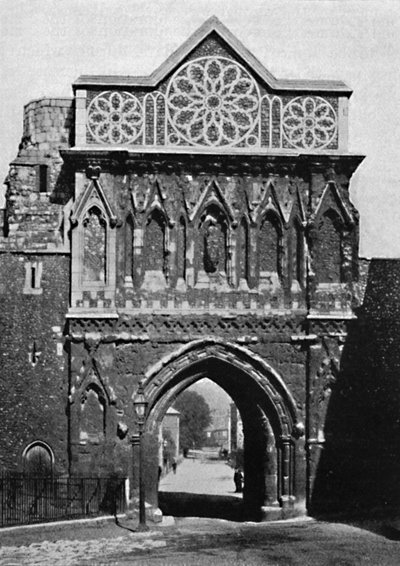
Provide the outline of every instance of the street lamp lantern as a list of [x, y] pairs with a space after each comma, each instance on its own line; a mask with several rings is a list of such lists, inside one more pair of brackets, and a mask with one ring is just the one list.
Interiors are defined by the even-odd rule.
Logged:
[[138, 390], [134, 398], [133, 403], [136, 415], [138, 418], [139, 424], [143, 424], [146, 413], [147, 405], [147, 401], [145, 397], [143, 387], [141, 382], [138, 387]]
[[147, 407], [148, 403], [145, 396], [142, 383], [139, 383], [138, 389], [133, 400], [134, 409], [138, 420], [139, 430], [139, 520], [138, 531], [144, 531], [148, 530], [148, 526], [146, 524], [145, 501], [145, 483], [143, 471], [143, 432], [146, 416]]

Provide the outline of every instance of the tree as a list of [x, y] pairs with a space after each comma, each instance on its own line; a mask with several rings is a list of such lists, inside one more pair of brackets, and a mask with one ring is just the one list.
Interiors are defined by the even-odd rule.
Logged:
[[173, 407], [180, 412], [180, 446], [184, 452], [193, 448], [201, 448], [205, 442], [206, 438], [205, 430], [211, 423], [211, 415], [209, 406], [203, 397], [199, 394], [193, 391], [187, 390], [180, 394]]

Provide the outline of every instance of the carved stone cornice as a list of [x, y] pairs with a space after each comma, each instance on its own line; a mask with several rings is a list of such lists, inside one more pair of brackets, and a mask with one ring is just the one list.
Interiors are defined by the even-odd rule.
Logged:
[[127, 149], [100, 148], [93, 146], [65, 149], [60, 151], [62, 157], [65, 162], [76, 170], [86, 171], [86, 168], [94, 163], [104, 171], [123, 174], [134, 172], [139, 174], [148, 173], [155, 174], [163, 172], [179, 174], [188, 173], [216, 175], [216, 173], [237, 174], [245, 176], [278, 174], [296, 176], [304, 176], [303, 172], [321, 172], [328, 176], [335, 172], [349, 177], [363, 160], [364, 156], [356, 154], [334, 152], [322, 154], [318, 153], [300, 153], [289, 150], [269, 150], [242, 148], [217, 148], [213, 150], [206, 148], [176, 147], [162, 151], [153, 148], [149, 149], [142, 147]]
[[279, 316], [267, 318], [253, 315], [241, 315], [233, 317], [223, 317], [210, 315], [192, 316], [177, 316], [161, 315], [145, 315], [114, 319], [87, 318], [83, 319], [75, 318], [69, 320], [69, 337], [75, 341], [82, 341], [94, 336], [98, 341], [109, 342], [116, 341], [133, 342], [156, 340], [160, 342], [186, 342], [204, 336], [219, 336], [242, 343], [254, 343], [280, 339], [289, 342], [294, 335], [303, 335], [304, 317], [287, 317]]

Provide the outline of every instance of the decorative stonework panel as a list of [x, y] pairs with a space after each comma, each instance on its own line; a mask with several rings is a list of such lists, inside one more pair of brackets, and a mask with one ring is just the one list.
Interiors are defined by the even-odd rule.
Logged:
[[145, 234], [145, 245], [146, 251], [145, 264], [147, 270], [156, 270], [162, 272], [164, 271], [164, 227], [163, 220], [160, 214], [156, 212], [150, 217]]
[[310, 96], [296, 97], [288, 103], [283, 111], [282, 123], [284, 136], [291, 146], [302, 149], [311, 150], [324, 148], [334, 140], [337, 129], [337, 118], [335, 110], [327, 100], [320, 97]]
[[257, 85], [254, 80], [244, 68], [235, 62], [222, 57], [203, 57], [182, 66], [171, 80], [167, 92], [167, 101], [170, 124], [174, 131], [169, 138], [169, 142], [175, 144], [182, 138], [191, 145], [220, 146], [229, 146], [236, 145], [245, 138], [248, 145], [256, 145], [258, 140], [256, 136], [252, 135], [257, 123], [259, 104], [259, 93]]
[[84, 281], [105, 281], [106, 249], [106, 225], [97, 208], [91, 208], [83, 223], [84, 229], [84, 250], [83, 273]]
[[265, 87], [257, 82], [244, 66], [230, 58], [218, 55], [207, 55], [186, 62], [180, 66], [166, 83], [159, 85], [159, 89], [150, 92], [113, 90], [89, 92], [87, 100], [87, 143], [96, 144], [174, 147], [223, 148], [280, 148], [308, 151], [338, 149], [338, 98], [334, 96], [321, 97], [310, 94], [306, 96], [279, 95], [266, 92]]
[[141, 133], [143, 125], [143, 111], [142, 106], [137, 97], [127, 92], [109, 91], [101, 93], [92, 100], [89, 106], [87, 122], [89, 131], [97, 142], [111, 144], [121, 144], [134, 142]]
[[316, 272], [319, 283], [339, 283], [343, 280], [342, 273], [342, 263], [341, 240], [341, 235], [339, 229], [339, 218], [331, 211], [329, 211], [322, 216], [318, 226], [318, 238], [316, 244]]
[[263, 222], [260, 230], [259, 241], [260, 272], [278, 272], [278, 262], [279, 258], [278, 253], [279, 239], [279, 235], [274, 217], [272, 215], [268, 215]]
[[145, 338], [161, 340], [166, 342], [175, 341], [178, 336], [184, 342], [207, 335], [216, 335], [225, 336], [231, 340], [237, 337], [252, 336], [254, 340], [255, 335], [264, 340], [271, 335], [276, 342], [277, 335], [289, 337], [296, 334], [303, 335], [304, 329], [304, 322], [302, 316], [288, 318], [280, 316], [273, 317], [261, 317], [254, 315], [239, 315], [231, 319], [224, 319], [218, 316], [206, 315], [197, 316], [147, 315], [142, 315], [116, 321], [104, 319], [70, 319], [69, 335], [75, 340], [81, 340], [88, 334], [97, 333], [100, 340], [117, 339], [127, 341], [133, 340], [142, 342]]

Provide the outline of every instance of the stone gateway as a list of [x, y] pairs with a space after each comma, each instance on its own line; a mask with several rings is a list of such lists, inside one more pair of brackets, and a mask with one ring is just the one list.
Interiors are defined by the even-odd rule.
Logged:
[[348, 494], [361, 477], [351, 480], [344, 468], [354, 450], [343, 423], [352, 421], [351, 404], [336, 412], [334, 398], [350, 378], [361, 334], [359, 314], [367, 279], [367, 264], [358, 258], [358, 216], [349, 199], [349, 180], [363, 158], [348, 151], [348, 106], [351, 89], [340, 81], [278, 80], [214, 17], [207, 21], [149, 77], [81, 75], [73, 84], [73, 99], [39, 99], [24, 106], [24, 135], [7, 179], [6, 212], [0, 245], [1, 353], [1, 413], [0, 460], [3, 470], [22, 471], [38, 461], [55, 472], [74, 475], [117, 474], [136, 478], [138, 454], [130, 439], [137, 433], [132, 401], [140, 383], [149, 406], [145, 425], [147, 500], [157, 506], [157, 437], [161, 420], [182, 389], [207, 376], [230, 394], [241, 415], [244, 433], [244, 502], [246, 516], [261, 519], [269, 506], [298, 513], [348, 502]]

